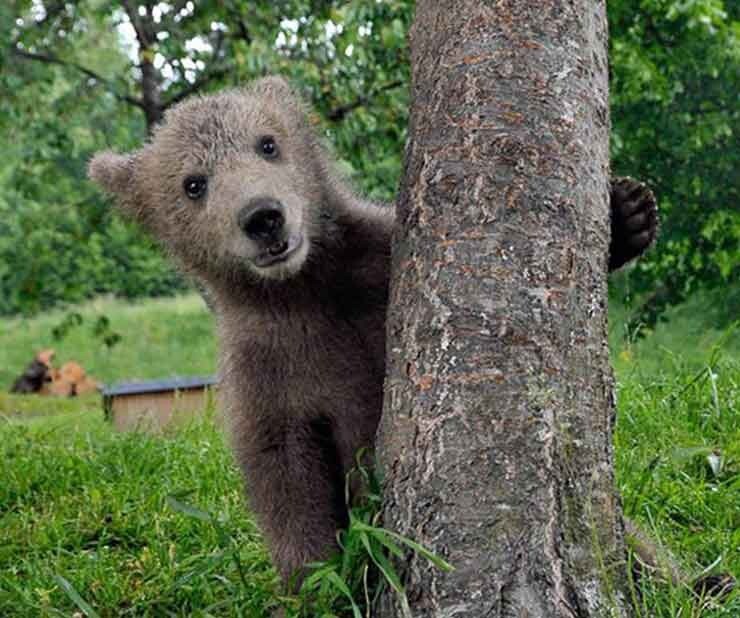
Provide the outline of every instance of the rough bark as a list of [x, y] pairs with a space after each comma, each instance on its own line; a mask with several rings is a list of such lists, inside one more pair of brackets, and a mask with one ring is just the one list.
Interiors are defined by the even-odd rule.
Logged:
[[161, 101], [160, 82], [161, 78], [158, 70], [154, 67], [153, 62], [145, 57], [144, 54], [140, 54], [142, 58], [140, 66], [141, 76], [142, 103], [147, 125], [147, 131], [150, 135], [155, 126], [160, 123], [164, 115], [164, 109]]
[[[621, 512], [612, 472], [613, 400], [606, 336], [606, 285], [608, 238], [608, 103], [605, 2], [601, 0], [419, 0], [411, 36], [413, 99], [410, 137], [394, 247], [388, 331], [388, 370], [384, 413], [379, 435], [379, 458], [385, 477], [385, 524], [433, 549], [457, 568], [452, 574], [442, 574], [417, 555], [402, 566], [413, 616], [628, 616]], [[403, 616], [391, 593], [382, 598], [377, 616]]]

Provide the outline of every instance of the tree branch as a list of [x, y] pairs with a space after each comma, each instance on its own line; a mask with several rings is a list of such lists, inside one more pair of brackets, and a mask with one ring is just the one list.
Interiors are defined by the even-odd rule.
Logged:
[[133, 27], [140, 47], [140, 51], [146, 50], [151, 44], [150, 38], [139, 17], [137, 7], [130, 2], [130, 0], [122, 0], [122, 4], [127, 15]]
[[205, 85], [211, 81], [222, 77], [228, 74], [231, 69], [231, 65], [227, 64], [217, 68], [203, 71], [196, 80], [167, 99], [163, 104], [163, 109], [167, 109], [183, 100], [187, 97], [201, 90]]
[[243, 19], [239, 10], [229, 1], [227, 8], [227, 12], [230, 18], [234, 23], [236, 27], [236, 38], [243, 40], [249, 46], [252, 42], [252, 37], [246, 24]]
[[396, 88], [404, 84], [401, 80], [397, 80], [388, 83], [375, 89], [366, 95], [358, 97], [355, 101], [339, 106], [329, 111], [327, 115], [327, 119], [333, 122], [338, 122], [344, 119], [347, 114], [357, 109], [366, 105], [375, 97], [383, 92]]
[[252, 38], [246, 25], [242, 19], [238, 19], [236, 22], [238, 30], [238, 34], [239, 38], [243, 40], [247, 45], [251, 45], [252, 41]]
[[101, 84], [118, 100], [143, 109], [143, 102], [137, 98], [119, 92], [111, 81], [103, 77], [94, 71], [75, 62], [62, 59], [51, 54], [45, 54], [30, 52], [14, 46], [12, 53], [16, 56], [23, 59], [36, 61], [48, 64], [54, 64], [60, 66], [72, 68]]

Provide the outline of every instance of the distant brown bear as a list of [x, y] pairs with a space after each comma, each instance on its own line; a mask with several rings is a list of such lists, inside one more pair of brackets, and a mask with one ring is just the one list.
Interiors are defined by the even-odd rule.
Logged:
[[[220, 377], [235, 453], [246, 479], [250, 499], [280, 574], [286, 580], [308, 562], [327, 557], [336, 548], [336, 531], [348, 522], [343, 483], [359, 448], [372, 446], [381, 411], [385, 360], [385, 321], [393, 209], [362, 200], [333, 173], [331, 161], [308, 122], [305, 108], [282, 78], [264, 78], [247, 89], [189, 99], [167, 113], [164, 123], [142, 149], [128, 156], [101, 152], [90, 163], [90, 177], [115, 196], [121, 210], [141, 223], [165, 246], [184, 270], [205, 285], [217, 317], [220, 342]], [[614, 269], [642, 252], [655, 239], [656, 209], [652, 194], [640, 183], [622, 179], [612, 187], [612, 241], [610, 267]]]

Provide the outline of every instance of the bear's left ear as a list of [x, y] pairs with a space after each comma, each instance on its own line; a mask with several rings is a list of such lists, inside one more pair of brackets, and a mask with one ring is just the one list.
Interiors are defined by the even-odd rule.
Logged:
[[93, 157], [88, 166], [88, 177], [103, 188], [107, 192], [118, 197], [123, 197], [130, 191], [134, 173], [134, 155], [123, 155], [104, 150]]
[[286, 97], [291, 98], [296, 97], [288, 81], [283, 77], [279, 75], [274, 75], [261, 78], [253, 83], [253, 88], [262, 95], [270, 97], [278, 101], [283, 101]]

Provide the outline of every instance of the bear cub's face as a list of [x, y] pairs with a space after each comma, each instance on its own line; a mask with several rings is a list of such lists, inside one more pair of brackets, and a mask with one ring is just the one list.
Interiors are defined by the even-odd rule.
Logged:
[[170, 110], [148, 144], [134, 154], [122, 155], [107, 152], [96, 155], [90, 165], [90, 177], [117, 198], [119, 208], [147, 228], [188, 270], [207, 279], [213, 273], [247, 276], [250, 280], [285, 279], [298, 273], [307, 259], [325, 198], [323, 157], [300, 102], [281, 78], [264, 78], [247, 89], [191, 99]]

